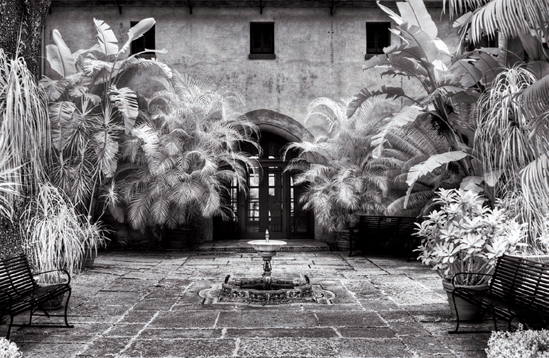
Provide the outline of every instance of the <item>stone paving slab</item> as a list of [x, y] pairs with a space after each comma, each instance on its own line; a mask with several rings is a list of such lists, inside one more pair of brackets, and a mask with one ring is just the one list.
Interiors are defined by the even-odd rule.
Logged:
[[[136, 252], [101, 252], [94, 268], [74, 277], [69, 322], [76, 324], [74, 329], [38, 328], [13, 329], [11, 339], [18, 344], [25, 357], [57, 358], [120, 357], [312, 357], [486, 357], [484, 352], [489, 334], [481, 333], [449, 335], [447, 330], [454, 330], [455, 323], [450, 316], [447, 300], [437, 274], [417, 262], [407, 262], [402, 258], [359, 256], [348, 257], [348, 252], [308, 251], [280, 252], [273, 262], [273, 277], [290, 280], [307, 274], [313, 284], [335, 293], [334, 304], [289, 304], [274, 306], [263, 306], [232, 303], [224, 304], [207, 304], [197, 293], [221, 283], [228, 274], [234, 277], [261, 277], [261, 259], [253, 252], [215, 251], [215, 246], [211, 246], [211, 252], [158, 253]], [[465, 325], [465, 329], [485, 330], [493, 327], [490, 321], [475, 325]], [[221, 249], [230, 249], [230, 245], [222, 244]], [[16, 319], [21, 322], [27, 318], [23, 315]], [[0, 334], [4, 333], [5, 326], [1, 326]], [[41, 316], [38, 321], [49, 321]]]

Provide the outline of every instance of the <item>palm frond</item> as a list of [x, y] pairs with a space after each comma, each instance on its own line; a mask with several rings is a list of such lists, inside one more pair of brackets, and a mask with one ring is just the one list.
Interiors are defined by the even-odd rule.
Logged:
[[126, 134], [129, 134], [135, 126], [135, 122], [139, 112], [138, 104], [137, 100], [137, 96], [134, 91], [126, 87], [118, 89], [113, 84], [109, 90], [109, 95], [110, 99], [122, 116], [124, 121]]
[[[484, 34], [494, 36], [497, 30], [509, 36], [517, 36], [520, 34], [532, 34], [541, 42], [545, 39], [549, 38], [549, 28], [546, 27], [549, 22], [549, 3], [544, 0], [523, 0], [519, 1], [511, 0], [493, 0], [484, 4], [474, 11], [471, 20], [471, 36], [475, 41], [479, 41]], [[480, 0], [476, 5], [480, 5]]]

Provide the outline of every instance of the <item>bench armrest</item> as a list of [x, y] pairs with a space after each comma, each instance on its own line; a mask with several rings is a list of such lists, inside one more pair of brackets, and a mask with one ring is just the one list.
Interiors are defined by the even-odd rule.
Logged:
[[56, 270], [52, 270], [38, 273], [33, 274], [33, 276], [36, 276], [48, 273], [55, 272], [64, 272], [66, 275], [68, 279], [66, 283], [68, 285], [70, 285], [71, 279], [71, 277], [69, 273], [66, 269], [60, 269]]
[[487, 276], [492, 276], [492, 274], [481, 273], [471, 272], [458, 272], [452, 277], [451, 282], [452, 285], [455, 289], [455, 280], [457, 276], [462, 275], [470, 275]]

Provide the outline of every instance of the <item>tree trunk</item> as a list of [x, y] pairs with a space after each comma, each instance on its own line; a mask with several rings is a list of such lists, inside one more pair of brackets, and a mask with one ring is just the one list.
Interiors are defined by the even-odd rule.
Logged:
[[[38, 75], [41, 44], [41, 37], [43, 26], [52, 0], [0, 0], [0, 47], [8, 54], [13, 57], [18, 52], [20, 56], [24, 58], [30, 71], [34, 74]], [[20, 36], [21, 41], [18, 41]]]

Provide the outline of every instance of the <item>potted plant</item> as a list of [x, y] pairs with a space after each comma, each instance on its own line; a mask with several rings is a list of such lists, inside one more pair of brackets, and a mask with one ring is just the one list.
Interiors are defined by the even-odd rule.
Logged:
[[[454, 303], [452, 292], [454, 285], [462, 285], [473, 286], [478, 290], [486, 289], [490, 278], [490, 274], [494, 271], [497, 258], [505, 254], [515, 254], [522, 245], [526, 237], [524, 226], [518, 223], [507, 215], [505, 210], [497, 207], [492, 209], [484, 205], [485, 199], [478, 192], [452, 189], [450, 190], [440, 189], [435, 200], [441, 206], [440, 210], [436, 210], [427, 215], [422, 223], [418, 223], [418, 231], [414, 234], [421, 238], [421, 244], [417, 250], [421, 254], [417, 257], [426, 265], [430, 265], [443, 278], [443, 286], [447, 292], [452, 313], [455, 318], [455, 307], [458, 307], [460, 320], [472, 320], [478, 318], [479, 310], [463, 301], [459, 300]], [[476, 275], [471, 273], [480, 273], [484, 275]], [[469, 273], [461, 275], [455, 275], [459, 273]]]
[[[61, 269], [65, 269], [71, 276], [78, 271], [81, 267], [88, 248], [94, 250], [105, 243], [106, 238], [101, 223], [91, 223], [91, 218], [78, 214], [75, 207], [61, 190], [49, 184], [38, 184], [38, 191], [36, 196], [32, 199], [23, 215], [23, 223], [26, 233], [26, 243], [25, 248], [34, 267], [38, 272], [43, 272]], [[56, 271], [50, 274], [40, 275], [38, 279], [40, 284], [51, 284], [59, 282], [62, 278]], [[60, 305], [63, 297], [57, 297], [58, 304], [52, 303], [53, 308]]]

